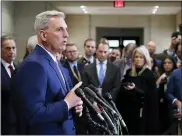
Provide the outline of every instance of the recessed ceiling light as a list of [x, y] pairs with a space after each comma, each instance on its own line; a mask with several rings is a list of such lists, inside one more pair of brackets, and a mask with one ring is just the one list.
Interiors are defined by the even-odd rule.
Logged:
[[156, 12], [157, 10], [158, 9], [153, 9], [153, 12]]
[[81, 9], [84, 11], [86, 11], [86, 9], [84, 8]]
[[154, 14], [156, 14], [156, 11], [151, 12]]
[[158, 9], [160, 7], [158, 6], [154, 6], [155, 9]]
[[82, 8], [82, 9], [86, 7], [87, 6], [82, 5], [82, 6], [79, 7]]

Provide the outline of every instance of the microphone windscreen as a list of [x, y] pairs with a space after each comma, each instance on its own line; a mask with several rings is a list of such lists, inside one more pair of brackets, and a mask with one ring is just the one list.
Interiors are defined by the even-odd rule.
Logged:
[[109, 100], [112, 100], [112, 97], [110, 93], [106, 92], [104, 95], [104, 99], [105, 98]]
[[97, 89], [94, 85], [90, 84], [88, 87], [94, 91], [94, 92], [98, 90]]
[[92, 97], [97, 97], [97, 96], [90, 88], [86, 87], [85, 86], [84, 91], [85, 93]]
[[84, 91], [83, 93], [82, 89], [78, 88], [75, 90], [75, 94], [80, 97], [84, 95]]

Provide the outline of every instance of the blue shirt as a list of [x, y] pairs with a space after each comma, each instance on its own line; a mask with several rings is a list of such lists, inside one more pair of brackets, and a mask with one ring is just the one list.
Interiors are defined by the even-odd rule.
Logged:
[[70, 62], [68, 61], [70, 67], [72, 70], [75, 65], [78, 69], [77, 64], [77, 60], [73, 62]]

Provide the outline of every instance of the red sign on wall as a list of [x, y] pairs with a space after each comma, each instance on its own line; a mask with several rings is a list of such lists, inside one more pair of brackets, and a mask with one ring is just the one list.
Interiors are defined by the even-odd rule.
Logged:
[[115, 0], [114, 3], [114, 7], [117, 8], [123, 8], [125, 6], [124, 1], [125, 0]]

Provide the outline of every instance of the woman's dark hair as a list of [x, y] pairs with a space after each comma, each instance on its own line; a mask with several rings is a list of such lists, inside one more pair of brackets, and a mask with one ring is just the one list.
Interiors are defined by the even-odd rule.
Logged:
[[166, 55], [164, 59], [162, 61], [161, 68], [161, 72], [164, 73], [165, 73], [164, 64], [165, 60], [167, 59], [171, 60], [173, 64], [173, 68], [172, 68], [171, 72], [175, 69], [177, 68], [176, 62], [173, 56], [170, 56]]
[[[157, 62], [155, 58], [150, 56], [150, 57], [153, 61], [153, 65], [151, 69], [151, 70], [153, 73], [156, 80], [159, 78], [160, 74], [159, 70], [160, 72], [160, 70], [157, 64]], [[157, 68], [157, 69], [156, 70], [156, 68]]]

